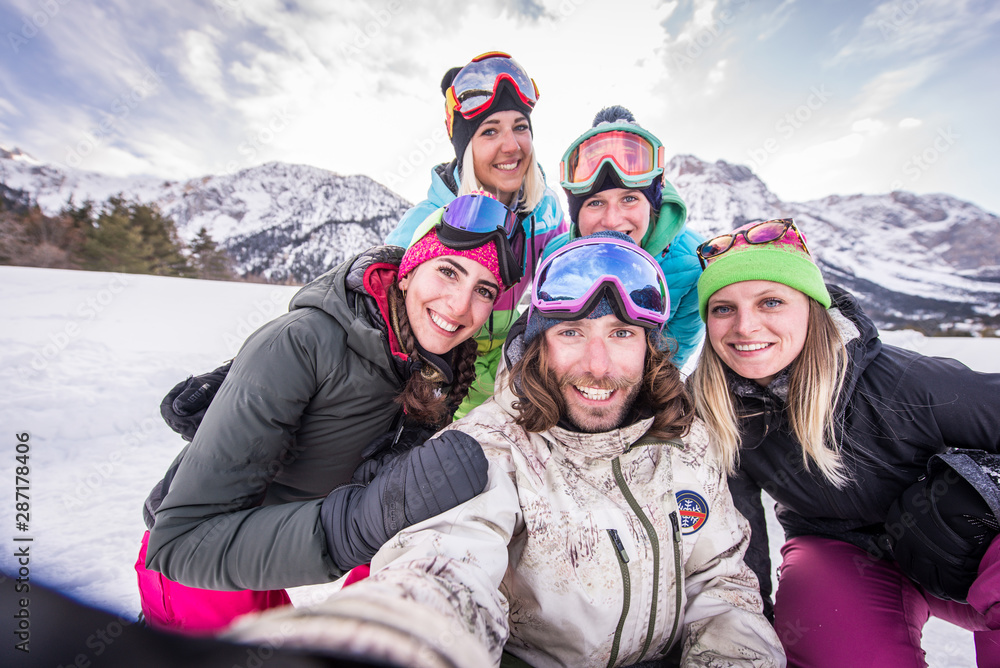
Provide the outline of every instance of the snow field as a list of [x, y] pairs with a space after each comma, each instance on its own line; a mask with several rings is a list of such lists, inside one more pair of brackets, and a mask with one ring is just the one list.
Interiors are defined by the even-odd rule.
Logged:
[[[7, 547], [0, 549], [0, 568], [16, 571], [12, 538], [32, 536], [30, 577], [86, 602], [132, 619], [139, 613], [134, 564], [143, 531], [142, 502], [185, 442], [160, 419], [159, 403], [168, 390], [189, 375], [209, 371], [234, 355], [248, 334], [265, 322], [285, 312], [296, 287], [2, 266], [0, 272], [0, 421], [6, 441], [0, 456], [0, 478], [8, 487], [2, 493], [8, 501], [0, 505], [0, 525], [6, 527]], [[911, 332], [889, 332], [884, 340], [929, 354], [952, 356], [981, 371], [1000, 371], [1000, 341], [993, 339], [928, 339]], [[925, 629], [925, 646], [930, 666], [957, 667], [975, 665], [971, 633], [932, 618]], [[14, 499], [16, 433], [29, 433], [30, 523], [27, 532], [16, 531]], [[330, 586], [294, 589], [291, 596], [299, 604], [325, 595]], [[777, 565], [782, 536], [772, 517], [772, 561]]]

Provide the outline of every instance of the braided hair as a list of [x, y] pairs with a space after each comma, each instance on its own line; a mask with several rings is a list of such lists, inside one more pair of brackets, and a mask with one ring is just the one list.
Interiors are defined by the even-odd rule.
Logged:
[[[452, 355], [453, 383], [445, 394], [441, 385], [420, 372], [412, 373], [395, 401], [403, 406], [409, 419], [440, 429], [452, 421], [452, 415], [465, 397], [476, 376], [475, 363], [477, 352], [477, 342], [472, 337], [453, 348]], [[426, 361], [422, 359], [404, 305], [402, 292], [396, 283], [387, 286], [390, 301], [400, 306], [396, 310], [400, 343], [410, 357], [424, 363], [421, 368], [427, 368]]]

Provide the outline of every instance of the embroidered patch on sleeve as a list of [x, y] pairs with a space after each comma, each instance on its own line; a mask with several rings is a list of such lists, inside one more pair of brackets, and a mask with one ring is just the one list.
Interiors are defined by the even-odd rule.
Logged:
[[676, 496], [680, 518], [682, 534], [689, 535], [698, 531], [707, 521], [709, 514], [709, 506], [703, 497], [695, 492], [687, 490], [677, 491]]

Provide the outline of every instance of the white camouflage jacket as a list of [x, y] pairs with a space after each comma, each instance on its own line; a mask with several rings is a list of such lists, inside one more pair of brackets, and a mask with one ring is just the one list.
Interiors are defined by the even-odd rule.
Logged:
[[[760, 611], [762, 605], [755, 576], [742, 562], [749, 535], [747, 524], [733, 506], [724, 474], [700, 420], [682, 441], [643, 441], [651, 419], [608, 433], [582, 434], [558, 428], [532, 435], [512, 423], [512, 394], [507, 389], [451, 426], [478, 438], [490, 462], [489, 482], [483, 494], [447, 512], [404, 530], [383, 547], [372, 562], [372, 576], [340, 591], [341, 597], [359, 600], [391, 599], [413, 609], [414, 629], [419, 629], [422, 608], [430, 619], [440, 613], [450, 619], [453, 631], [473, 633], [498, 663], [504, 649], [535, 666], [625, 666], [665, 655], [674, 644], [682, 641], [684, 666], [785, 666], [785, 657], [774, 631]], [[440, 648], [443, 638], [434, 636], [427, 644]]]

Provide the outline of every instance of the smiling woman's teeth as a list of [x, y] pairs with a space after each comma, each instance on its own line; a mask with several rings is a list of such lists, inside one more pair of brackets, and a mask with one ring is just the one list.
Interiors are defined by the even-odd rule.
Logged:
[[500, 163], [493, 165], [498, 169], [505, 171], [515, 171], [518, 165], [517, 161], [509, 163]]
[[770, 343], [757, 343], [753, 344], [733, 344], [737, 351], [746, 352], [758, 350], [766, 348], [770, 346]]
[[445, 330], [449, 332], [453, 332], [457, 330], [459, 326], [456, 324], [452, 324], [447, 322], [434, 313], [431, 313], [430, 316], [432, 320], [436, 325]]
[[607, 400], [611, 395], [613, 390], [588, 387], [573, 386], [582, 394], [587, 398], [591, 400]]

